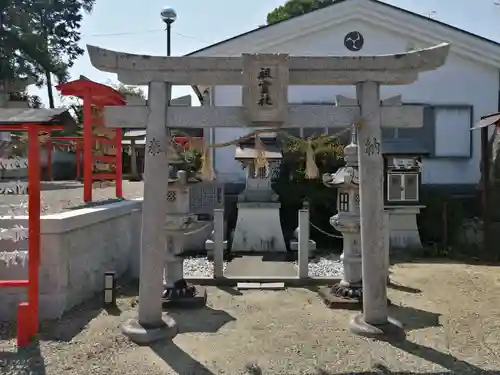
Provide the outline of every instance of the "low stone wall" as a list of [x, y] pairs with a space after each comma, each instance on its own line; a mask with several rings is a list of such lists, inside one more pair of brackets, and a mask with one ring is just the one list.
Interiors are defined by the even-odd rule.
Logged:
[[[106, 271], [115, 271], [118, 276], [127, 271], [133, 258], [131, 255], [139, 252], [141, 213], [142, 201], [125, 201], [107, 205], [70, 211], [41, 217], [41, 254], [40, 277], [40, 319], [59, 318], [63, 313], [103, 289], [103, 276]], [[27, 300], [25, 288], [0, 288], [0, 320], [10, 320], [16, 317], [18, 303]], [[7, 267], [3, 262], [0, 266], [0, 279], [25, 279], [27, 275], [27, 266], [18, 265]], [[7, 228], [19, 223], [27, 227], [27, 216], [0, 220], [0, 227]], [[1, 241], [0, 248], [4, 248], [7, 241]]]

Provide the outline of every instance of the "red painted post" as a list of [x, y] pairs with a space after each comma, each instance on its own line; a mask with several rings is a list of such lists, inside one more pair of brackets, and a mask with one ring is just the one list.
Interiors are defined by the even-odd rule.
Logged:
[[31, 316], [29, 303], [23, 302], [18, 305], [17, 316], [17, 347], [23, 347], [28, 346], [30, 342], [30, 316]]
[[38, 136], [38, 126], [32, 125], [28, 127], [28, 226], [28, 278], [29, 282], [28, 289], [28, 298], [30, 310], [30, 337], [38, 331], [39, 291], [39, 275], [40, 253], [40, 218], [41, 204], [40, 181], [40, 152]]
[[116, 179], [115, 183], [116, 189], [116, 195], [119, 199], [123, 197], [123, 189], [122, 185], [123, 181], [123, 170], [122, 147], [122, 140], [123, 136], [122, 129], [115, 129], [115, 144], [116, 156], [115, 154], [116, 162], [115, 167]]
[[88, 202], [92, 201], [92, 181], [93, 165], [92, 156], [93, 142], [92, 122], [93, 118], [92, 113], [92, 98], [90, 89], [86, 89], [83, 99], [83, 115], [84, 137], [83, 164], [84, 186], [84, 201]]

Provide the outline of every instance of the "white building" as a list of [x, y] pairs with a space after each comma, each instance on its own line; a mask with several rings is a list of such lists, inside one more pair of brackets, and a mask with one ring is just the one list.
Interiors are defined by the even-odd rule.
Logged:
[[[465, 187], [477, 184], [480, 176], [480, 132], [470, 132], [471, 126], [482, 116], [499, 110], [500, 44], [429, 18], [374, 0], [343, 0], [323, 9], [276, 24], [259, 28], [194, 52], [189, 56], [238, 56], [244, 53], [283, 53], [300, 56], [391, 54], [429, 46], [444, 42], [451, 42], [451, 51], [446, 64], [438, 70], [422, 74], [416, 83], [408, 86], [382, 87], [382, 99], [401, 94], [404, 103], [418, 103], [427, 105], [424, 125], [421, 129], [385, 130], [384, 139], [399, 138], [413, 138], [431, 153], [424, 163], [422, 179], [423, 184], [453, 185]], [[289, 103], [334, 104], [336, 95], [355, 97], [354, 86], [298, 86], [289, 88]], [[238, 162], [234, 161], [235, 147], [216, 149], [212, 159], [219, 178], [227, 182], [243, 181], [244, 175]], [[206, 89], [209, 96], [207, 105], [220, 106], [241, 106], [241, 88], [236, 86], [216, 86], [212, 87], [196, 87], [199, 97]], [[211, 144], [232, 140], [246, 133], [245, 129], [220, 128], [211, 130], [205, 136]], [[349, 42], [349, 36], [363, 39], [353, 47]]]

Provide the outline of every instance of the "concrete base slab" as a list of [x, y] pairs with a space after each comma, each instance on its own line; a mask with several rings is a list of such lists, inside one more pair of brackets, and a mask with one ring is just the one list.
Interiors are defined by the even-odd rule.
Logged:
[[193, 297], [180, 298], [170, 299], [163, 299], [162, 304], [163, 308], [192, 308], [190, 309], [198, 308], [202, 308], [206, 306], [207, 300], [207, 292], [205, 287], [196, 286], [196, 295]]
[[285, 289], [285, 283], [237, 283], [236, 289], [241, 290], [250, 290], [254, 289], [261, 290], [281, 290]]
[[387, 323], [385, 324], [375, 325], [367, 323], [364, 319], [363, 313], [355, 316], [351, 322], [350, 327], [350, 331], [360, 336], [382, 340], [400, 340], [405, 338], [405, 332], [401, 323], [395, 319], [390, 317], [387, 318]]
[[277, 283], [279, 282], [284, 283], [288, 287], [301, 287], [314, 286], [331, 285], [340, 281], [340, 278], [336, 277], [314, 277], [300, 278], [297, 276], [224, 276], [219, 278], [207, 277], [186, 278], [187, 281], [193, 284], [207, 286], [231, 286], [233, 287], [242, 282], [255, 283]]
[[140, 324], [137, 318], [128, 320], [124, 322], [121, 328], [123, 333], [132, 341], [139, 345], [147, 345], [160, 340], [170, 340], [174, 338], [178, 332], [178, 328], [174, 319], [167, 315], [162, 317], [162, 322], [156, 326], [146, 327]]
[[285, 289], [285, 284], [283, 283], [261, 283], [261, 289], [268, 290], [281, 290]]
[[[225, 273], [226, 276], [246, 277], [250, 276], [257, 277], [292, 277], [297, 276], [297, 271], [294, 267], [293, 263], [284, 261], [264, 260], [266, 258], [261, 255], [248, 255], [234, 258], [227, 266]], [[263, 279], [258, 281], [263, 282]]]
[[334, 293], [331, 286], [324, 286], [319, 288], [318, 294], [327, 307], [334, 309], [361, 310], [362, 306], [362, 300], [355, 298], [343, 297], [338, 295]]
[[260, 289], [261, 283], [248, 283], [242, 282], [244, 283], [237, 283], [237, 284], [236, 288], [239, 290], [245, 290], [256, 289]]

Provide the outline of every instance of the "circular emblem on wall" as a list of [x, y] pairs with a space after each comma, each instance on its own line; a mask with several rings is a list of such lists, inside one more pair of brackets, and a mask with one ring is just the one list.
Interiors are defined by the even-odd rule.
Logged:
[[364, 38], [362, 34], [360, 32], [356, 31], [352, 31], [347, 34], [344, 38], [344, 44], [347, 49], [354, 52], [359, 51], [361, 50], [364, 44]]

